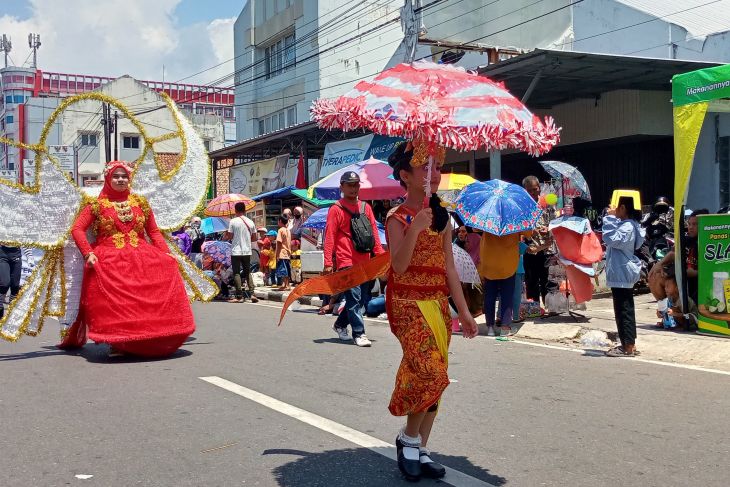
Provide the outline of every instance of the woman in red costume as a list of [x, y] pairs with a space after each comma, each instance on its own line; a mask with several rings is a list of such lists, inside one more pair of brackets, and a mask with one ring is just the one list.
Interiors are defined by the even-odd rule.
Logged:
[[[83, 209], [73, 227], [72, 235], [86, 261], [79, 317], [60, 346], [66, 348], [79, 347], [86, 343], [87, 337], [98, 343], [107, 343], [112, 347], [110, 355], [129, 354], [147, 357], [163, 357], [173, 354], [195, 330], [193, 315], [178, 266], [155, 222], [154, 216], [145, 199], [129, 192], [131, 169], [125, 162], [115, 161], [108, 164], [105, 170], [105, 184], [97, 200]], [[96, 242], [91, 245], [87, 239], [87, 231], [91, 226], [96, 236]], [[146, 241], [145, 232], [151, 242]]]

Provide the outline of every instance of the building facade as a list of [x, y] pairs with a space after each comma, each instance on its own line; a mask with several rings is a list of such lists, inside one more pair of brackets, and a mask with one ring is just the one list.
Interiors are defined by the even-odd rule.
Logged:
[[[44, 72], [36, 69], [10, 67], [0, 69], [0, 136], [30, 144], [38, 142], [42, 127], [64, 97], [97, 90], [120, 100], [135, 113], [165, 104], [159, 93], [164, 92], [174, 100], [202, 134], [209, 150], [216, 150], [235, 141], [235, 124], [234, 95], [232, 90], [209, 86], [149, 81], [138, 81], [126, 76], [116, 79], [104, 77]], [[73, 152], [75, 177], [80, 184], [87, 180], [98, 180], [106, 161], [101, 103], [94, 101], [83, 101], [68, 108], [56, 122], [49, 133], [46, 144], [52, 149], [56, 147]], [[0, 144], [0, 178], [22, 181], [28, 174], [28, 164], [23, 172], [24, 161], [32, 160], [34, 155], [21, 148]], [[135, 160], [144, 145], [135, 127], [122, 116], [118, 121], [116, 146], [118, 159]], [[174, 124], [168, 110], [156, 110], [138, 116], [151, 136], [174, 130]], [[155, 148], [158, 152], [174, 154], [180, 151], [175, 140], [157, 144]]]
[[[350, 89], [356, 81], [372, 76], [403, 59], [397, 53], [403, 39], [398, 14], [403, 0], [367, 1], [360, 2], [328, 0], [249, 0], [234, 25], [235, 76], [237, 109], [237, 138], [239, 142], [309, 121], [309, 110], [312, 100], [322, 97], [335, 97]], [[382, 28], [374, 29], [385, 22], [391, 22]]]

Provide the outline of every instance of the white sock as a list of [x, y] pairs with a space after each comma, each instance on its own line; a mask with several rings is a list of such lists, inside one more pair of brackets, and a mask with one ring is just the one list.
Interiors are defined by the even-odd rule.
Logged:
[[419, 449], [420, 461], [422, 463], [434, 463], [432, 459], [430, 457], [430, 451], [426, 448], [422, 447]]
[[400, 439], [404, 446], [402, 452], [403, 450], [403, 455], [407, 460], [414, 461], [418, 461], [420, 456], [420, 450], [421, 438], [419, 434], [417, 437], [410, 437], [405, 434], [404, 430], [401, 430], [400, 435]]

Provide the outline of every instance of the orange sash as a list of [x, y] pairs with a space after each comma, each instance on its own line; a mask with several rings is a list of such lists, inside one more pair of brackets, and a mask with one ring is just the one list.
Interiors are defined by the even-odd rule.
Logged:
[[278, 326], [282, 324], [285, 313], [291, 304], [302, 296], [318, 294], [334, 295], [355, 287], [379, 277], [387, 273], [390, 267], [390, 253], [386, 252], [371, 259], [366, 263], [341, 271], [332, 274], [309, 279], [300, 284], [293, 289], [287, 298], [282, 309]]

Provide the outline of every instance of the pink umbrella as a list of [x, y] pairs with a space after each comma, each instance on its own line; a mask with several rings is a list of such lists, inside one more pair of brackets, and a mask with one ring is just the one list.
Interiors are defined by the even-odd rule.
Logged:
[[483, 149], [517, 149], [535, 156], [548, 152], [559, 140], [559, 128], [555, 127], [552, 117], [548, 117], [543, 121], [533, 114], [501, 84], [452, 65], [439, 65], [428, 62], [417, 62], [412, 65], [400, 64], [379, 74], [373, 81], [361, 81], [348, 93], [334, 100], [322, 99], [315, 101], [311, 109], [313, 119], [323, 128], [347, 131], [365, 129], [379, 134], [424, 140], [461, 151]]
[[405, 194], [405, 190], [398, 181], [392, 178], [393, 171], [388, 163], [372, 158], [347, 166], [331, 174], [313, 185], [310, 189], [314, 196], [320, 199], [336, 200], [340, 198], [340, 179], [343, 173], [356, 172], [360, 178], [360, 189], [359, 198], [363, 200], [374, 200], [393, 199], [401, 197]]

